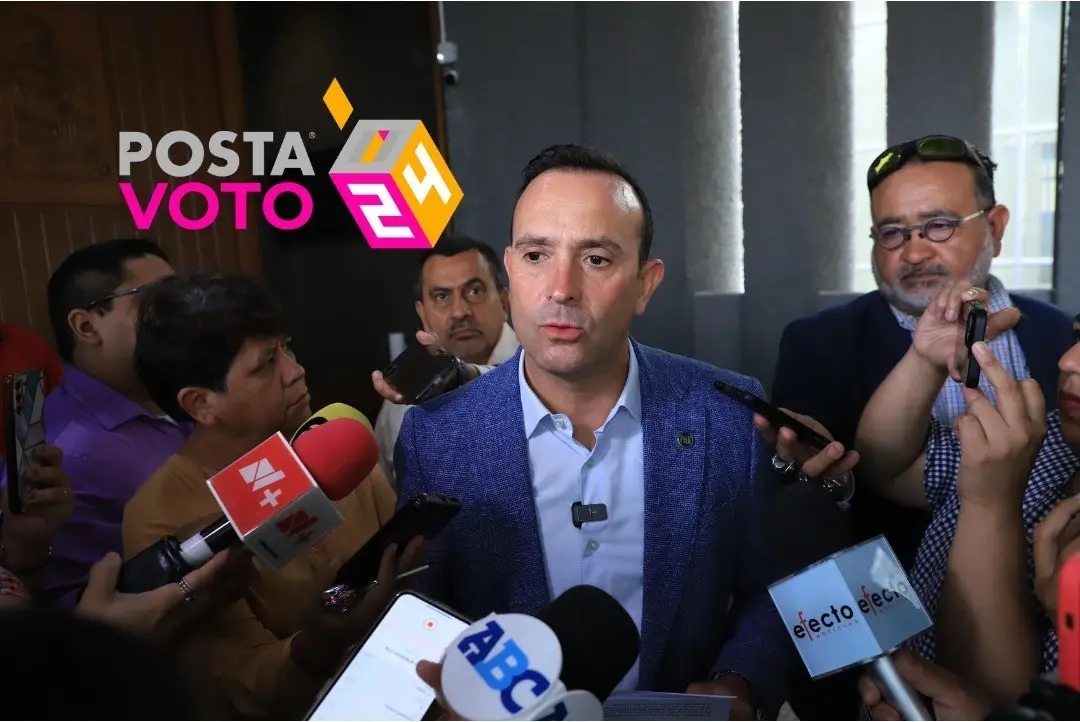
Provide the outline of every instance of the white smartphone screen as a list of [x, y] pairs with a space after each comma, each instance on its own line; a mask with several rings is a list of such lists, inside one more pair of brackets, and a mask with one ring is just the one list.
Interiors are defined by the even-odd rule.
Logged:
[[378, 624], [311, 713], [307, 719], [328, 722], [370, 720], [406, 720], [420, 722], [435, 698], [434, 692], [416, 675], [415, 667], [419, 660], [439, 661], [449, 645], [469, 624], [411, 593], [403, 593], [395, 599]]

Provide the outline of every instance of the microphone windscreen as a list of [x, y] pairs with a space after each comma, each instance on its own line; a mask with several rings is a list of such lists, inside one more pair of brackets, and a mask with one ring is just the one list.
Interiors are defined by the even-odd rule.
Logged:
[[333, 500], [340, 500], [352, 492], [372, 471], [378, 462], [378, 445], [371, 431], [362, 422], [349, 418], [337, 418], [316, 426], [296, 439], [293, 447], [301, 461], [326, 495]]
[[362, 412], [346, 404], [334, 402], [318, 410], [301, 425], [294, 433], [290, 439], [290, 444], [295, 444], [296, 440], [303, 434], [320, 425], [332, 420], [340, 418], [349, 418], [360, 422], [366, 426], [369, 431], [373, 431], [371, 423]]
[[846, 548], [853, 543], [849, 516], [817, 481], [809, 480], [786, 485], [774, 491], [766, 504], [764, 529], [770, 554], [775, 567], [775, 581], [795, 573]]
[[584, 690], [590, 692], [602, 702], [606, 699], [634, 665], [639, 653], [640, 639], [636, 624], [619, 602], [606, 592], [594, 586], [580, 585], [569, 589], [555, 599], [536, 616], [554, 632], [562, 648], [563, 664], [560, 678], [568, 690]]

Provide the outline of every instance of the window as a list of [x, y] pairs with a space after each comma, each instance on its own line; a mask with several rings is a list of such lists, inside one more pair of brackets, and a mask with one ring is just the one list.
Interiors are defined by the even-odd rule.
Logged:
[[849, 241], [853, 250], [852, 274], [849, 279], [848, 290], [863, 292], [874, 290], [876, 286], [871, 269], [870, 256], [872, 245], [869, 234], [872, 223], [865, 182], [867, 167], [887, 145], [887, 6], [885, 0], [861, 0], [850, 4], [852, 28], [852, 141], [853, 155]]
[[1010, 289], [1047, 289], [1052, 288], [1054, 228], [1057, 181], [1057, 139], [1061, 66], [1061, 2], [1018, 1], [995, 3], [995, 55], [994, 60], [991, 157], [999, 165], [995, 179], [996, 199], [1010, 209], [1011, 217], [1003, 242], [1002, 252], [992, 265], [992, 271]]

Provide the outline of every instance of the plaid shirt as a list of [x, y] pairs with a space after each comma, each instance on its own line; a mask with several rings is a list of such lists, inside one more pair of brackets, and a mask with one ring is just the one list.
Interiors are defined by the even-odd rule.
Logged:
[[[961, 448], [959, 439], [948, 425], [933, 421], [926, 447], [925, 492], [932, 520], [922, 540], [910, 578], [913, 586], [931, 617], [935, 616], [949, 553], [957, 527], [960, 503], [956, 482], [960, 470]], [[1022, 505], [1022, 513], [1025, 531], [1027, 578], [1033, 590], [1034, 586], [1033, 532], [1035, 527], [1065, 496], [1064, 490], [1080, 467], [1080, 459], [1062, 438], [1060, 412], [1054, 411], [1047, 416], [1047, 434], [1029, 477]], [[1040, 607], [1036, 627], [1042, 639], [1043, 660], [1042, 673], [1055, 669], [1058, 661], [1058, 641], [1054, 624]], [[910, 641], [909, 645], [924, 658], [933, 661], [936, 653], [934, 628]]]
[[[1014, 379], [1021, 380], [1031, 378], [1025, 356], [1015, 333], [1011, 329], [988, 343], [996, 358]], [[963, 394], [961, 383], [949, 378], [940, 392], [933, 409], [933, 418], [950, 425], [958, 417], [966, 413], [967, 407]], [[990, 296], [989, 311], [995, 313], [1013, 305], [1011, 299], [1000, 280], [990, 275], [987, 282], [987, 290]], [[890, 306], [899, 324], [913, 334], [918, 320]], [[980, 376], [980, 389], [996, 407], [996, 392], [984, 376]]]

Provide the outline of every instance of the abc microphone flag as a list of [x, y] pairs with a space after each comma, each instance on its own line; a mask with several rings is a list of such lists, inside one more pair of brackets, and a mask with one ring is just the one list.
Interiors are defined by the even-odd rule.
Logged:
[[887, 695], [901, 713], [903, 720], [930, 719], [918, 698], [896, 673], [889, 657], [902, 643], [930, 629], [932, 622], [887, 541], [880, 535], [861, 544], [836, 553], [770, 586], [769, 593], [811, 678], [816, 680], [853, 667], [871, 664]]
[[466, 720], [603, 720], [603, 702], [636, 662], [639, 651], [639, 635], [634, 621], [614, 598], [596, 587], [581, 585], [565, 591], [534, 618], [523, 614], [492, 614], [474, 623], [457, 637], [444, 654], [441, 679], [444, 702], [458, 715]]

